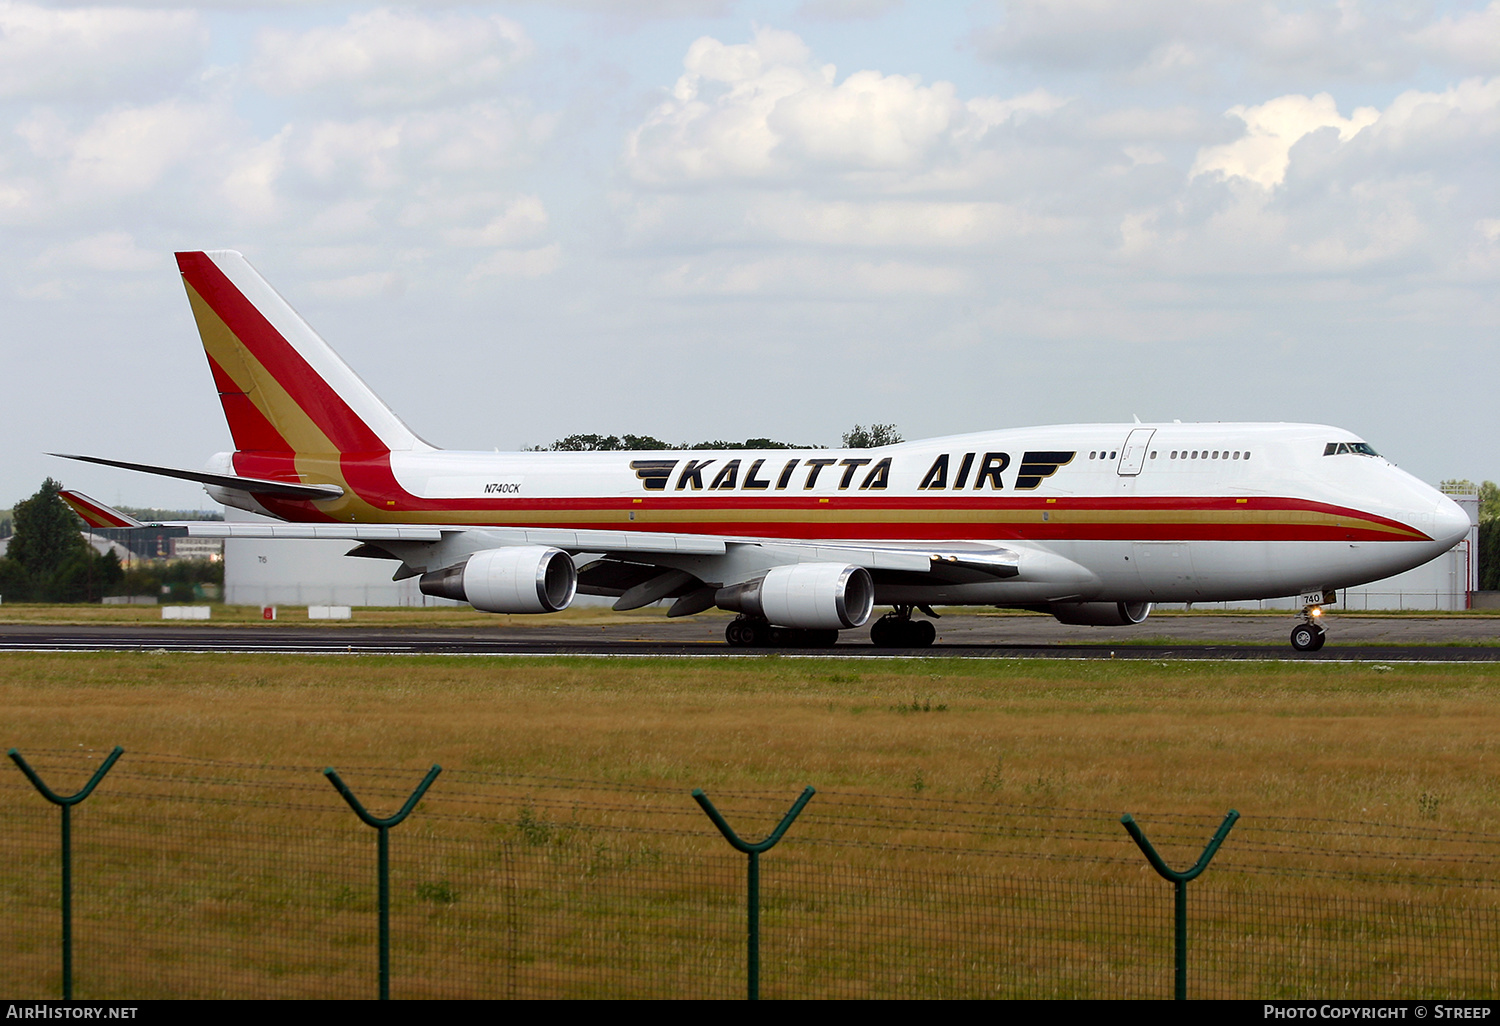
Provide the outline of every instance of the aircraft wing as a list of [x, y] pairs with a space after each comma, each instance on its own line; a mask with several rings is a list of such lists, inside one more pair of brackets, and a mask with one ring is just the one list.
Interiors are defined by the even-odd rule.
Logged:
[[543, 528], [442, 526], [414, 524], [303, 523], [190, 521], [159, 525], [185, 529], [193, 538], [328, 539], [367, 542], [438, 542], [463, 536], [465, 547], [496, 547], [512, 545], [539, 545], [557, 547], [572, 554], [585, 553], [624, 557], [669, 556], [673, 555], [722, 556], [734, 546], [757, 546], [775, 553], [784, 549], [788, 562], [846, 562], [873, 570], [924, 572], [934, 569], [961, 567], [984, 571], [1001, 578], [1017, 573], [1018, 556], [1014, 551], [998, 547], [950, 545], [918, 546], [893, 545], [855, 546], [761, 538], [674, 533]]
[[501, 546], [534, 545], [557, 547], [572, 554], [589, 553], [606, 560], [626, 560], [641, 565], [656, 565], [655, 557], [723, 557], [733, 547], [754, 547], [765, 550], [758, 563], [844, 562], [875, 571], [933, 572], [976, 571], [992, 577], [1014, 577], [1019, 571], [1019, 555], [1011, 549], [972, 543], [846, 545], [778, 539], [677, 533], [548, 528], [442, 526], [415, 524], [180, 521], [147, 525], [77, 491], [66, 490], [61, 497], [92, 526], [121, 528], [168, 527], [184, 530], [190, 537], [229, 539], [322, 539], [374, 543], [440, 543], [448, 540], [469, 551]]

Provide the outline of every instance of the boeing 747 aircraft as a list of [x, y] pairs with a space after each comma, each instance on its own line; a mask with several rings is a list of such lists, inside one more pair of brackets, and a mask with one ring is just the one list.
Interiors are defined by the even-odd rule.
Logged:
[[[1433, 559], [1465, 537], [1470, 523], [1456, 503], [1391, 464], [1355, 434], [1322, 425], [1250, 423], [1080, 424], [982, 432], [858, 450], [489, 453], [441, 450], [418, 438], [236, 251], [179, 252], [177, 259], [235, 446], [196, 472], [87, 456], [67, 457], [201, 482], [216, 502], [276, 518], [273, 523], [179, 523], [191, 536], [347, 539], [353, 556], [391, 560], [395, 579], [419, 576], [421, 591], [496, 613], [545, 613], [565, 609], [577, 593], [614, 597], [621, 611], [671, 599], [668, 616], [689, 615], [717, 607], [739, 613], [725, 631], [730, 645], [829, 645], [870, 621], [875, 606], [892, 606], [869, 630], [875, 645], [921, 647], [934, 641], [931, 605], [987, 605], [1045, 611], [1066, 624], [1126, 625], [1145, 621], [1154, 604], [1301, 596], [1305, 608], [1290, 637], [1298, 651], [1321, 648], [1326, 634], [1316, 618], [1337, 589], [1391, 576]], [[77, 492], [65, 494], [87, 522], [100, 526], [142, 526]]]

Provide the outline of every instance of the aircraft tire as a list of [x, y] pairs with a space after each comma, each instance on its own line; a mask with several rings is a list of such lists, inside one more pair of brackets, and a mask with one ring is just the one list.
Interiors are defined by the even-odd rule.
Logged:
[[781, 628], [774, 628], [765, 620], [752, 617], [737, 617], [725, 627], [725, 637], [728, 644], [738, 647], [765, 647], [769, 645], [784, 645], [792, 642], [785, 641], [786, 630]]
[[936, 627], [931, 621], [921, 620], [912, 620], [910, 624], [910, 639], [909, 644], [913, 647], [929, 647], [936, 641]]
[[1314, 652], [1321, 649], [1326, 639], [1326, 632], [1316, 625], [1310, 624], [1298, 624], [1293, 629], [1290, 636], [1291, 645], [1298, 652]]

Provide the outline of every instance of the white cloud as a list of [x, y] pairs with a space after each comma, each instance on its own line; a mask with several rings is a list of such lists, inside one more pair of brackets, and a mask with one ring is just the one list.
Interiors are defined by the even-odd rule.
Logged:
[[805, 0], [796, 11], [798, 17], [816, 21], [849, 21], [877, 19], [903, 6], [904, 0]]
[[835, 201], [809, 201], [798, 197], [756, 201], [746, 213], [749, 226], [781, 241], [840, 246], [878, 247], [943, 246], [973, 246], [1008, 236], [1018, 236], [1041, 227], [1041, 222], [1018, 210], [995, 202], [946, 202], [890, 200], [867, 202]]
[[[153, 192], [172, 174], [182, 171], [191, 178], [218, 181], [224, 149], [237, 134], [234, 116], [226, 105], [176, 98], [153, 104], [119, 107], [97, 115], [79, 125], [47, 108], [36, 109], [15, 126], [15, 134], [25, 145], [25, 151], [11, 153], [12, 168], [7, 185], [0, 192], [21, 198], [11, 209], [12, 218], [46, 218], [65, 212], [91, 210]], [[222, 207], [222, 196], [214, 195], [215, 205]], [[175, 198], [179, 210], [184, 200], [180, 195]]]
[[1335, 129], [1339, 144], [1349, 144], [1358, 137], [1368, 141], [1368, 149], [1390, 152], [1428, 146], [1451, 137], [1487, 138], [1500, 132], [1500, 79], [1470, 79], [1440, 93], [1412, 90], [1399, 94], [1384, 111], [1370, 107], [1356, 109], [1348, 119], [1339, 115], [1334, 99], [1326, 93], [1310, 98], [1298, 95], [1281, 96], [1257, 106], [1233, 108], [1226, 113], [1242, 120], [1247, 128], [1243, 136], [1234, 142], [1199, 150], [1189, 177], [1213, 173], [1243, 178], [1269, 189], [1284, 183], [1294, 146], [1309, 134], [1325, 128]]
[[559, 243], [553, 243], [546, 246], [532, 249], [501, 249], [491, 254], [473, 268], [467, 280], [471, 282], [493, 277], [506, 278], [537, 278], [552, 274], [561, 266], [562, 249]]
[[110, 272], [137, 272], [158, 270], [167, 268], [167, 254], [142, 250], [130, 233], [122, 231], [101, 233], [69, 243], [51, 246], [34, 261], [39, 268], [58, 267]]
[[452, 228], [441, 233], [444, 240], [455, 246], [512, 246], [535, 239], [547, 227], [548, 217], [545, 206], [538, 196], [529, 195], [516, 198], [500, 213], [481, 226]]
[[791, 254], [749, 258], [713, 259], [679, 263], [656, 275], [655, 288], [666, 295], [729, 296], [857, 297], [868, 299], [915, 295], [949, 295], [963, 291], [971, 279], [965, 270], [904, 260], [852, 260], [829, 255]]
[[384, 8], [353, 14], [343, 25], [317, 28], [298, 33], [274, 29], [262, 30], [249, 68], [253, 81], [272, 95], [318, 96], [336, 103], [367, 107], [416, 107], [442, 100], [470, 98], [493, 90], [507, 70], [532, 52], [532, 43], [518, 24], [502, 17], [447, 13], [429, 18], [411, 11]]
[[978, 51], [993, 62], [1107, 76], [1136, 83], [1239, 75], [1245, 71], [1270, 78], [1293, 72], [1384, 80], [1413, 64], [1415, 44], [1408, 14], [1397, 5], [1371, 8], [1348, 0], [1332, 4], [1297, 5], [1253, 0], [1197, 0], [1189, 5], [1176, 0], [1000, 0], [998, 23], [979, 29], [974, 35]]
[[248, 150], [241, 152], [228, 169], [223, 182], [223, 195], [229, 209], [234, 211], [238, 218], [255, 222], [265, 222], [273, 220], [281, 208], [276, 191], [276, 184], [285, 167], [285, 146], [288, 130], [284, 129], [269, 139], [252, 145]]
[[961, 101], [953, 84], [942, 80], [926, 86], [918, 77], [862, 69], [839, 81], [833, 64], [816, 65], [805, 43], [793, 33], [761, 27], [749, 43], [728, 45], [706, 36], [691, 44], [670, 99], [659, 105], [627, 139], [626, 164], [639, 181], [661, 184], [734, 179], [783, 179], [811, 173], [893, 172], [902, 175], [921, 174], [974, 148], [994, 127], [1021, 116], [1050, 113], [1066, 102], [1039, 88], [1017, 98], [983, 97]]
[[1467, 69], [1488, 74], [1500, 73], [1500, 0], [1493, 0], [1484, 8], [1459, 15], [1447, 14], [1435, 24], [1424, 27], [1416, 35], [1417, 41], [1432, 54], [1452, 61]]
[[372, 272], [335, 279], [310, 282], [307, 287], [310, 292], [323, 298], [338, 300], [356, 300], [401, 294], [405, 281], [396, 272], [380, 272]]
[[1281, 184], [1285, 177], [1292, 147], [1306, 135], [1323, 128], [1336, 128], [1340, 140], [1346, 141], [1378, 119], [1379, 112], [1373, 108], [1359, 108], [1347, 120], [1339, 115], [1334, 99], [1325, 92], [1311, 98], [1298, 95], [1283, 96], [1254, 107], [1236, 106], [1226, 113], [1245, 122], [1246, 132], [1242, 138], [1226, 145], [1206, 148], [1200, 151], [1190, 172], [1190, 177], [1213, 173], [1245, 178], [1267, 188]]
[[136, 95], [180, 83], [203, 57], [208, 41], [207, 29], [195, 12], [96, 7], [64, 9], [0, 0], [0, 99], [34, 99], [119, 98], [123, 95]]
[[1379, 117], [1371, 136], [1388, 146], [1403, 146], [1429, 142], [1433, 135], [1451, 134], [1493, 136], [1500, 130], [1500, 77], [1488, 79], [1468, 79], [1440, 93], [1412, 90], [1401, 93]]

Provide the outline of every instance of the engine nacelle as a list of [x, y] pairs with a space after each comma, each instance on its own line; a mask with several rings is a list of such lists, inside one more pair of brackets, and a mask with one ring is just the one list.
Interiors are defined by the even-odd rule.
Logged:
[[867, 621], [873, 608], [875, 590], [868, 570], [858, 566], [832, 563], [805, 563], [773, 568], [764, 577], [718, 590], [715, 599], [717, 606], [764, 618], [775, 626], [809, 629], [838, 629], [859, 627]]
[[577, 570], [570, 556], [560, 549], [540, 546], [511, 546], [477, 552], [458, 564], [422, 575], [418, 587], [425, 594], [467, 602], [480, 611], [498, 613], [550, 613], [567, 608], [576, 594]]
[[1059, 621], [1066, 624], [1104, 626], [1121, 626], [1141, 623], [1148, 617], [1154, 605], [1149, 602], [1088, 602], [1084, 603], [1051, 603], [1046, 609]]

